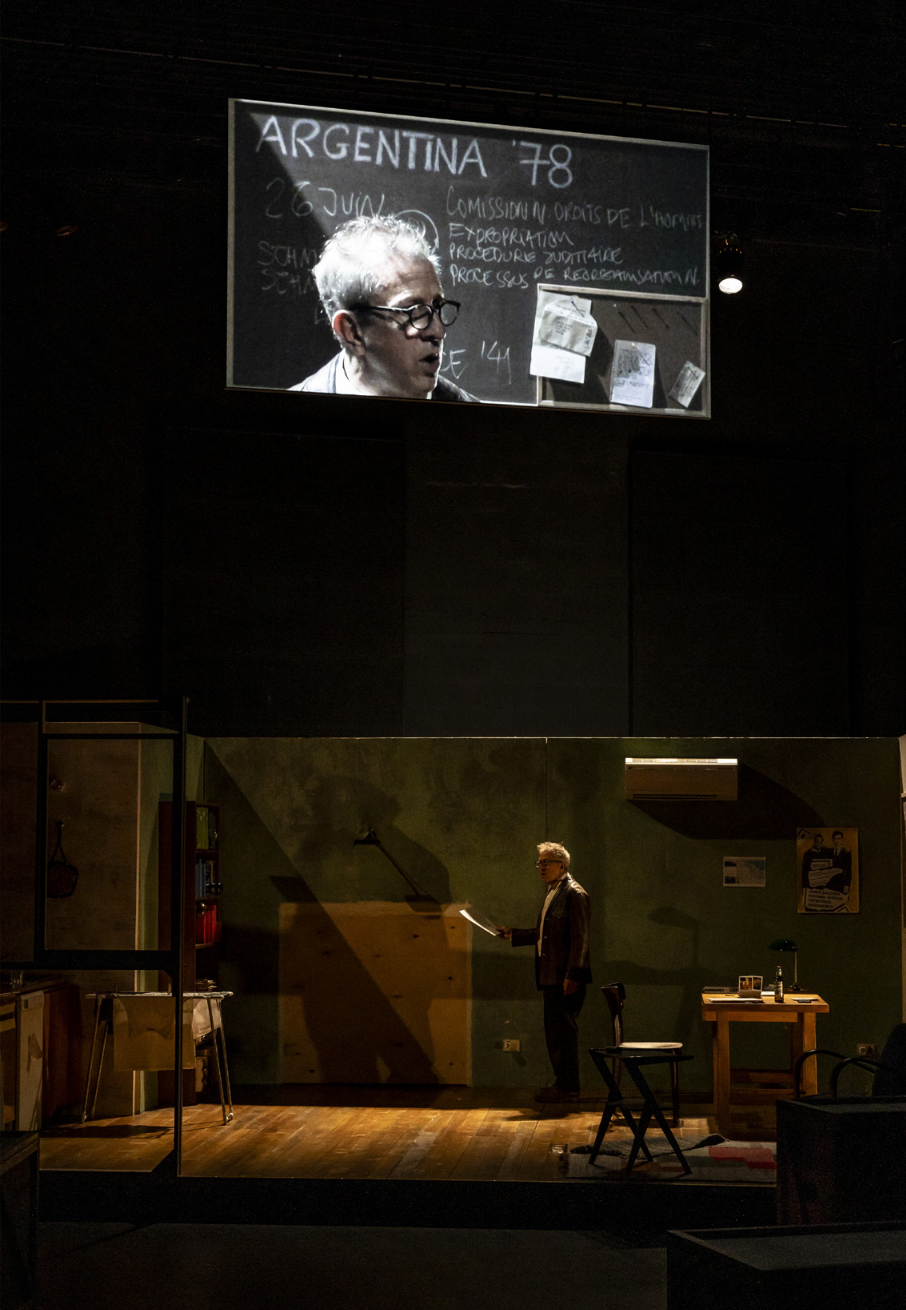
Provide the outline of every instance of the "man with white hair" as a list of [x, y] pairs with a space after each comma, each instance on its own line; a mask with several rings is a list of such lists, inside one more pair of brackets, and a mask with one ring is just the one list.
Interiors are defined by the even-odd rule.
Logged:
[[326, 243], [319, 262], [312, 270], [323, 308], [341, 350], [331, 361], [290, 390], [469, 402], [476, 399], [440, 375], [446, 331], [455, 322], [461, 304], [443, 298], [439, 262], [420, 228], [402, 219], [390, 216], [356, 218], [340, 226]]
[[588, 894], [569, 874], [570, 854], [561, 843], [546, 841], [538, 845], [539, 856], [536, 866], [548, 891], [534, 928], [498, 928], [499, 935], [511, 941], [512, 946], [534, 945], [536, 985], [543, 995], [545, 1035], [548, 1052], [555, 1076], [554, 1082], [536, 1093], [535, 1099], [540, 1102], [574, 1102], [579, 1100], [578, 1016], [584, 1002], [586, 986], [591, 980], [589, 952], [590, 902]]

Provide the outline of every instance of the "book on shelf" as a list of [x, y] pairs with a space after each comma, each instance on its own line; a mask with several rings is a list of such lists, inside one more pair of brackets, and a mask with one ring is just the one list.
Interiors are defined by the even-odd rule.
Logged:
[[217, 907], [216, 903], [209, 904], [202, 902], [196, 907], [195, 924], [195, 945], [210, 945], [219, 940], [219, 928]]

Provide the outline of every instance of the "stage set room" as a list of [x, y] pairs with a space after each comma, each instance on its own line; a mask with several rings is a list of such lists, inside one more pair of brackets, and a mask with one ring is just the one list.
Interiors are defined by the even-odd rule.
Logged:
[[[864, 1304], [893, 1310], [906, 1279], [906, 689], [903, 309], [906, 281], [899, 19], [883, 5], [856, 31], [824, 14], [759, 16], [563, 3], [556, 38], [510, 6], [468, 6], [425, 27], [364, 5], [194, 15], [167, 3], [136, 14], [54, 3], [8, 17], [6, 51], [4, 618], [0, 759], [0, 1062], [2, 1066], [3, 1298], [11, 1310], [78, 1310], [78, 1287], [113, 1297], [104, 1262], [140, 1271], [123, 1305], [271, 1306], [307, 1286], [312, 1309], [549, 1305], [649, 1310]], [[508, 1240], [521, 1272], [499, 1289]]]

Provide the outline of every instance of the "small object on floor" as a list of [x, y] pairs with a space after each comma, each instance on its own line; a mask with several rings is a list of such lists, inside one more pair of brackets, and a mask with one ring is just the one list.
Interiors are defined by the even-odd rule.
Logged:
[[545, 1103], [562, 1103], [564, 1102], [575, 1103], [579, 1101], [579, 1091], [565, 1091], [555, 1086], [547, 1086], [536, 1092], [534, 1098], [536, 1102]]

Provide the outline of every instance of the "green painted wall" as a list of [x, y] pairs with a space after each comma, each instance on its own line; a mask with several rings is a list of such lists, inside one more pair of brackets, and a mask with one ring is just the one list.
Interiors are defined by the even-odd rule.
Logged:
[[[402, 901], [410, 889], [379, 850], [352, 842], [369, 825], [418, 886], [441, 902], [472, 902], [499, 923], [532, 925], [541, 899], [534, 844], [545, 836], [565, 842], [573, 856], [572, 872], [593, 897], [593, 967], [596, 984], [621, 979], [626, 985], [628, 1038], [680, 1038], [696, 1059], [682, 1071], [687, 1090], [710, 1087], [710, 1038], [698, 1015], [701, 985], [734, 982], [739, 972], [774, 974], [769, 941], [787, 935], [800, 943], [800, 979], [828, 999], [832, 1013], [818, 1021], [819, 1043], [854, 1053], [856, 1041], [882, 1042], [901, 1014], [901, 964], [898, 746], [894, 739], [218, 739], [206, 742], [204, 796], [221, 804], [224, 897], [221, 983], [235, 991], [228, 1023], [237, 1082], [273, 1082], [277, 1064], [277, 922], [281, 900]], [[474, 1085], [532, 1085], [549, 1079], [530, 954], [476, 931], [473, 954], [472, 1060]], [[796, 827], [816, 823], [859, 828], [862, 913], [830, 918], [797, 914]], [[738, 756], [741, 792], [737, 803], [633, 804], [622, 799], [625, 755]], [[733, 1063], [772, 1066], [785, 1059], [785, 1028], [736, 1025]], [[726, 854], [767, 856], [766, 889], [722, 888], [721, 861]], [[602, 1005], [593, 986], [582, 1016], [582, 1046], [608, 1038]], [[502, 1053], [503, 1037], [521, 1038], [522, 1054]], [[591, 1087], [598, 1078], [586, 1056], [585, 1082]]]

